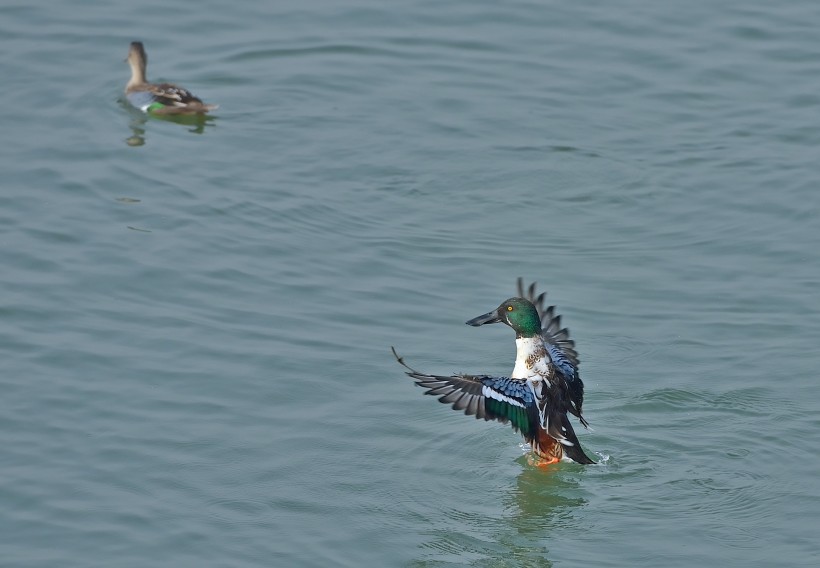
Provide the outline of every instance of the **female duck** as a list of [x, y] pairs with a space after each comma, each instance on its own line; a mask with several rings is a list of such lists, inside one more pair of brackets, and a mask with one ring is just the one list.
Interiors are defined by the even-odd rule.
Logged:
[[187, 90], [179, 86], [167, 83], [155, 84], [146, 82], [146, 75], [147, 57], [142, 42], [132, 42], [127, 60], [131, 68], [131, 77], [125, 88], [125, 96], [131, 104], [144, 112], [160, 115], [188, 115], [205, 114], [219, 106], [206, 104]]

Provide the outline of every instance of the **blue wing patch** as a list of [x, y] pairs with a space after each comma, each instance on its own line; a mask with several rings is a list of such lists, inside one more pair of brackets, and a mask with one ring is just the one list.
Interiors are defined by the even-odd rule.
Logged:
[[480, 376], [475, 378], [480, 380], [484, 386], [482, 390], [483, 395], [489, 397], [517, 406], [525, 407], [534, 401], [532, 392], [528, 385], [523, 381], [504, 377]]

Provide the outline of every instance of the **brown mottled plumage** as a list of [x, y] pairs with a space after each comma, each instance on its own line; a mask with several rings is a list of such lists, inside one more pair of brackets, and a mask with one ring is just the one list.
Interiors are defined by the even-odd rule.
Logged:
[[147, 82], [146, 77], [147, 57], [142, 42], [131, 42], [127, 60], [131, 68], [131, 77], [126, 86], [125, 91], [126, 96], [133, 105], [146, 112], [161, 115], [181, 115], [204, 114], [219, 107], [217, 105], [205, 104], [202, 100], [196, 97], [189, 91], [176, 85], [168, 83], [155, 84]]

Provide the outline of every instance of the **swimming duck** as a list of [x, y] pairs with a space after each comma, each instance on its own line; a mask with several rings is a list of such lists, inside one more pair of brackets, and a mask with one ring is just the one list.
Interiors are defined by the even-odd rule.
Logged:
[[535, 458], [532, 463], [541, 466], [557, 463], [565, 455], [577, 463], [588, 464], [596, 463], [585, 454], [568, 418], [568, 413], [576, 416], [585, 427], [589, 425], [582, 415], [583, 385], [578, 372], [579, 360], [568, 330], [560, 327], [560, 316], [555, 315], [554, 305], [544, 309], [545, 293], [535, 296], [535, 283], [525, 292], [521, 278], [518, 278], [518, 296], [507, 299], [494, 310], [469, 320], [466, 324], [474, 327], [494, 323], [504, 323], [516, 332], [516, 361], [510, 377], [498, 377], [487, 375], [460, 375], [444, 376], [427, 374], [411, 369], [393, 348], [394, 355], [410, 377], [429, 394], [439, 396], [439, 400], [480, 419], [510, 423], [530, 444]]
[[125, 88], [125, 96], [131, 104], [144, 112], [160, 115], [181, 115], [204, 114], [219, 107], [218, 106], [206, 104], [187, 90], [176, 85], [167, 83], [155, 84], [146, 82], [147, 55], [142, 42], [131, 42], [127, 60], [131, 68], [131, 77]]

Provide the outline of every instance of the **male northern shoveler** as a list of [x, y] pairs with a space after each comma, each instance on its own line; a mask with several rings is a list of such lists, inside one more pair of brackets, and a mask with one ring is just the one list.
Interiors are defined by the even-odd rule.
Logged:
[[588, 424], [581, 414], [583, 399], [583, 385], [578, 372], [579, 360], [568, 330], [560, 327], [560, 316], [554, 314], [555, 306], [544, 309], [545, 293], [535, 296], [535, 283], [525, 293], [522, 281], [518, 278], [518, 296], [506, 300], [495, 310], [467, 321], [467, 325], [476, 326], [492, 323], [503, 323], [515, 330], [517, 351], [514, 369], [510, 377], [497, 377], [485, 375], [469, 375], [439, 376], [418, 372], [410, 367], [392, 350], [399, 363], [408, 369], [407, 373], [418, 385], [427, 389], [426, 394], [440, 396], [439, 400], [478, 418], [510, 423], [514, 429], [520, 431], [538, 458], [537, 465], [547, 465], [558, 462], [565, 454], [574, 461], [583, 464], [595, 463], [584, 453], [566, 413], [574, 414], [586, 428]]
[[131, 42], [127, 60], [131, 68], [131, 78], [127, 84], [125, 90], [126, 97], [131, 104], [144, 112], [160, 115], [187, 115], [204, 114], [219, 107], [218, 106], [206, 104], [187, 90], [179, 86], [167, 83], [153, 84], [146, 81], [147, 56], [142, 42]]

